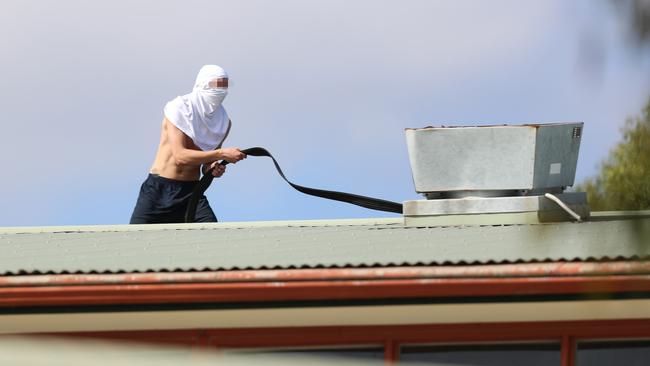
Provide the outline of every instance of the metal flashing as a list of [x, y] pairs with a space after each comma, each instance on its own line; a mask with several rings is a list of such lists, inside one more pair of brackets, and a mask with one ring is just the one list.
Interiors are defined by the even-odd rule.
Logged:
[[317, 227], [340, 226], [361, 226], [384, 225], [399, 225], [403, 224], [403, 217], [397, 217], [395, 218], [378, 218], [344, 219], [300, 220], [247, 221], [243, 222], [189, 223], [167, 224], [111, 225], [56, 226], [36, 226], [32, 227], [28, 226], [20, 227], [0, 227], [0, 234], [55, 233], [92, 232], [121, 232], [144, 231], [179, 230], [242, 229], [276, 227]]
[[78, 273], [114, 273], [230, 270], [245, 269], [342, 268], [505, 263], [631, 259], [650, 257], [650, 218], [615, 220], [610, 218], [596, 222], [484, 226], [453, 226], [409, 228], [400, 223], [401, 218], [362, 221], [292, 222], [271, 225], [239, 224], [122, 226], [112, 227], [107, 232], [96, 227], [89, 231], [58, 228], [54, 230], [29, 232], [6, 231], [0, 232], [0, 275]]

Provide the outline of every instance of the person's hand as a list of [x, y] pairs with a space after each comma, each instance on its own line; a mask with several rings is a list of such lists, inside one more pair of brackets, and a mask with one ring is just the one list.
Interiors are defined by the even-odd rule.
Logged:
[[247, 155], [242, 152], [239, 148], [223, 148], [219, 150], [221, 150], [222, 158], [228, 162], [233, 164], [247, 157]]
[[212, 175], [217, 178], [222, 176], [224, 173], [226, 169], [226, 166], [222, 165], [217, 162], [213, 162], [210, 166], [210, 167], [212, 170]]

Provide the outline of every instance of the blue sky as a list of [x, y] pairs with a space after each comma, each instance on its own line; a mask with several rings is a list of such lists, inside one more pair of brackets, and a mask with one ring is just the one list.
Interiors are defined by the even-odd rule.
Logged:
[[[4, 1], [0, 21], [0, 105], [3, 111], [0, 156], [2, 169], [0, 226], [115, 224], [128, 222], [141, 182], [145, 178], [157, 148], [163, 104], [189, 91], [200, 65], [211, 63], [222, 65], [231, 75], [231, 91], [224, 103], [235, 125], [226, 146], [264, 146], [276, 156], [289, 178], [298, 184], [373, 196], [396, 201], [417, 199], [410, 174], [403, 128], [436, 125], [585, 121], [585, 125], [576, 180], [595, 174], [598, 164], [620, 138], [619, 130], [626, 117], [638, 114], [650, 94], [647, 56], [629, 48], [623, 23], [608, 1], [402, 1], [168, 1], [9, 1]], [[246, 221], [331, 218], [384, 217], [388, 214], [306, 196], [291, 189], [276, 174], [269, 159], [251, 158], [233, 167], [209, 189], [208, 197], [220, 221]]]

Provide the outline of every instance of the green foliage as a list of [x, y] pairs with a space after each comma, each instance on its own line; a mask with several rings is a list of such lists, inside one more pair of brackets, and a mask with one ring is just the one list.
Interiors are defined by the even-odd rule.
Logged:
[[587, 192], [589, 203], [593, 211], [614, 210], [639, 210], [650, 209], [650, 100], [639, 117], [629, 118], [622, 130], [623, 139], [610, 153], [608, 157], [601, 166], [599, 174], [594, 178], [589, 179], [577, 186], [575, 190]]

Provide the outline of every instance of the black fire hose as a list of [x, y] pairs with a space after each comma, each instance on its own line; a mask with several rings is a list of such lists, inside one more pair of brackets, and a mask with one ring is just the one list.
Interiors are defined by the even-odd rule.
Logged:
[[[253, 147], [241, 151], [249, 156], [265, 156], [271, 158], [278, 172], [283, 179], [296, 190], [306, 194], [323, 198], [349, 203], [366, 208], [376, 210], [402, 214], [403, 210], [402, 204], [394, 202], [348, 193], [310, 188], [298, 185], [291, 182], [287, 179], [276, 160], [266, 149], [259, 147]], [[198, 202], [200, 198], [205, 192], [213, 181], [212, 169], [209, 169], [203, 176], [195, 188], [189, 200], [185, 216], [185, 222], [189, 223], [194, 222]], [[222, 161], [218, 164], [227, 165], [228, 161]]]

